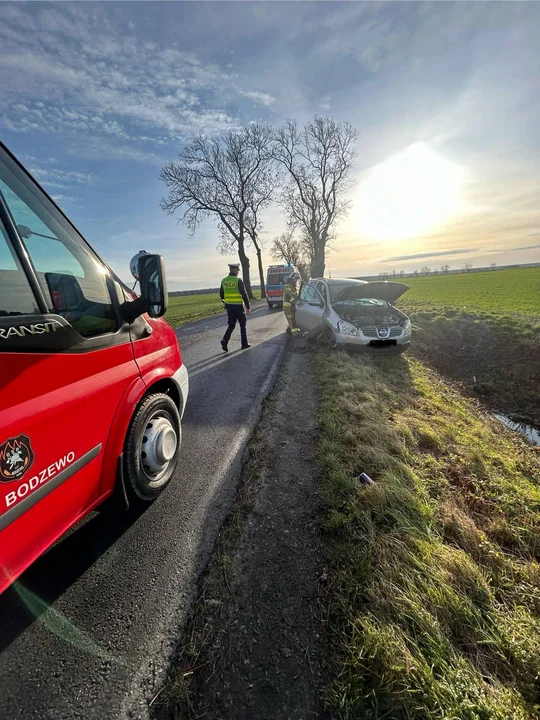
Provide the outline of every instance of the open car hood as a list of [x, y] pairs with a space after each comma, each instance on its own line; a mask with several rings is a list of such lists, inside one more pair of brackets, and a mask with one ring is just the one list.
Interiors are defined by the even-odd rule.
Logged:
[[350, 285], [344, 288], [334, 300], [334, 304], [338, 302], [354, 300], [364, 298], [372, 298], [386, 301], [392, 304], [408, 290], [409, 286], [403, 283], [397, 282], [377, 281], [355, 285]]

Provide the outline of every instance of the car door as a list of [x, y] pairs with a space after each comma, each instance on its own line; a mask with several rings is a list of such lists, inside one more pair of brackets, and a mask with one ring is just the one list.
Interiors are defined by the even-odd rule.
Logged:
[[324, 302], [325, 306], [326, 307], [328, 303], [328, 295], [327, 288], [324, 282], [319, 281], [317, 284], [317, 289], [319, 292]]
[[313, 282], [302, 286], [299, 298], [295, 307], [295, 317], [296, 325], [302, 329], [306, 330], [310, 330], [320, 325], [323, 320], [324, 306], [323, 298]]
[[0, 591], [99, 498], [99, 480], [104, 447], [112, 420], [125, 391], [139, 376], [130, 339], [129, 324], [121, 322], [113, 278], [103, 264], [50, 199], [0, 145], [0, 364], [2, 381], [0, 385]]

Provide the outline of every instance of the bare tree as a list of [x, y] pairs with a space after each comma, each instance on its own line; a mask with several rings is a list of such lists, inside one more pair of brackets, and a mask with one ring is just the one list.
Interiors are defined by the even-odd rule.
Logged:
[[304, 280], [309, 280], [312, 276], [312, 270], [314, 266], [314, 249], [313, 244], [309, 235], [305, 229], [301, 232], [300, 241], [302, 264], [302, 269], [301, 273]]
[[161, 202], [162, 209], [171, 214], [180, 209], [184, 210], [180, 220], [194, 233], [200, 222], [207, 217], [212, 217], [218, 222], [221, 238], [218, 250], [224, 251], [236, 248], [242, 267], [242, 273], [247, 293], [252, 297], [249, 259], [246, 253], [246, 242], [253, 239], [249, 232], [256, 234], [258, 221], [258, 212], [268, 204], [268, 179], [271, 172], [272, 157], [270, 153], [271, 131], [266, 127], [252, 125], [237, 133], [229, 132], [221, 138], [197, 137], [179, 153], [178, 162], [168, 162], [161, 171], [161, 178], [169, 190], [169, 196]]
[[285, 264], [297, 266], [301, 257], [302, 251], [300, 241], [294, 237], [293, 231], [288, 231], [275, 238], [273, 242], [271, 251], [273, 259], [277, 261], [282, 260]]
[[297, 264], [297, 268], [300, 275], [302, 281], [305, 282], [309, 281], [311, 276], [310, 271], [310, 264], [303, 260]]
[[403, 269], [399, 271], [399, 275], [401, 278], [405, 275], [405, 271]]
[[[273, 162], [267, 162], [264, 169], [261, 173], [257, 185], [246, 192], [248, 210], [244, 218], [245, 232], [256, 250], [259, 278], [261, 299], [266, 298], [265, 276], [262, 259], [262, 243], [260, 237], [260, 233], [262, 229], [261, 217], [261, 211], [267, 207], [273, 198], [277, 178]], [[222, 239], [219, 248], [224, 253], [229, 254], [234, 247], [235, 241], [230, 235], [225, 227], [221, 224], [220, 231]]]
[[448, 274], [448, 272], [450, 268], [450, 266], [446, 264], [446, 265], [441, 266], [441, 272], [445, 273], [443, 274]]
[[473, 265], [469, 263], [462, 265], [462, 269], [466, 271], [465, 272], [469, 273], [473, 267]]
[[415, 269], [414, 271], [414, 275], [417, 276], [419, 275], [419, 273], [418, 269]]
[[424, 275], [428, 275], [431, 273], [431, 269], [427, 266], [423, 266], [421, 269], [421, 273]]
[[260, 210], [264, 208], [270, 201], [273, 191], [273, 185], [268, 184], [268, 193], [261, 193], [257, 199], [253, 199], [250, 203], [250, 212], [246, 224], [246, 230], [256, 252], [259, 276], [261, 300], [266, 298], [265, 277], [262, 259], [262, 244], [259, 236], [259, 232], [261, 228], [260, 217]]
[[497, 265], [498, 264], [494, 262], [490, 264], [490, 267], [493, 272], [496, 269]]
[[286, 264], [295, 266], [304, 282], [308, 281], [310, 277], [310, 271], [311, 259], [308, 251], [306, 253], [306, 244], [303, 239], [296, 239], [292, 231], [287, 231], [274, 239], [272, 247], [272, 257], [276, 260], [281, 260]]
[[300, 227], [312, 248], [311, 254], [313, 258], [311, 272], [313, 277], [324, 276], [326, 246], [336, 220], [347, 213], [349, 206], [346, 196], [352, 184], [350, 176], [353, 162], [356, 156], [355, 145], [357, 131], [348, 123], [337, 124], [333, 119], [316, 116], [313, 121], [308, 123], [300, 131], [296, 122], [291, 120], [282, 128], [275, 133], [273, 149], [274, 157], [286, 169], [289, 179], [283, 190], [281, 199], [292, 228]]

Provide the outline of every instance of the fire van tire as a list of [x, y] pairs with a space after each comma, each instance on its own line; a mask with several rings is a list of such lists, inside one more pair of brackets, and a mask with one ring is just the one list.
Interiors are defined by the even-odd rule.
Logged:
[[156, 393], [145, 396], [132, 418], [126, 437], [124, 448], [124, 477], [129, 488], [140, 501], [152, 502], [168, 484], [176, 468], [181, 440], [180, 416], [176, 405], [168, 395], [161, 393]]

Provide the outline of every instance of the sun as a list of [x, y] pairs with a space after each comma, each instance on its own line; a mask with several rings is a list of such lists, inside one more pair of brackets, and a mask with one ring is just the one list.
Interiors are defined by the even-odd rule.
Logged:
[[376, 240], [387, 241], [405, 239], [424, 234], [456, 212], [459, 204], [462, 175], [461, 168], [440, 156], [423, 143], [417, 143], [374, 167], [362, 185], [355, 203], [356, 229]]

